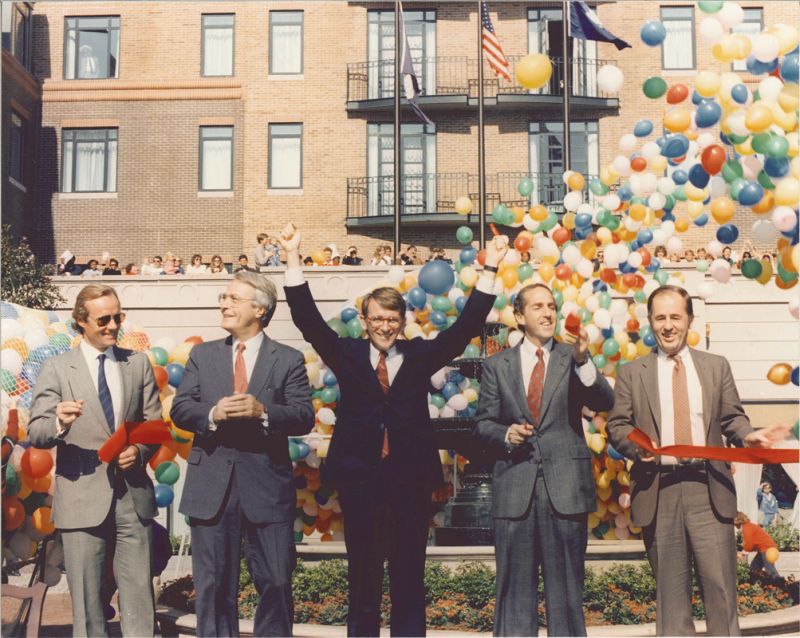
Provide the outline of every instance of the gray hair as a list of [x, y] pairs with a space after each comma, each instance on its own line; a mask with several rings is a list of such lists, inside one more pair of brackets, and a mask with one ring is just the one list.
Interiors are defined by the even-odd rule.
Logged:
[[257, 308], [263, 308], [265, 312], [261, 319], [261, 326], [266, 328], [275, 312], [277, 301], [277, 291], [275, 286], [271, 280], [266, 277], [255, 272], [242, 270], [237, 272], [234, 277], [234, 280], [240, 281], [250, 286], [254, 289], [254, 300], [250, 303]]

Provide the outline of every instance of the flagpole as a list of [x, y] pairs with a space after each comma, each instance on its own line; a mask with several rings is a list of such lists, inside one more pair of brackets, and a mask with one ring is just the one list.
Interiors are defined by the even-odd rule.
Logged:
[[401, 211], [400, 202], [401, 180], [401, 142], [400, 99], [401, 48], [402, 46], [400, 34], [400, 21], [399, 0], [395, 0], [394, 31], [395, 35], [394, 84], [394, 177], [393, 181], [394, 199], [393, 239], [394, 243], [393, 261], [397, 260], [400, 254], [400, 229]]
[[563, 149], [564, 171], [570, 170], [571, 161], [570, 144], [570, 138], [569, 97], [570, 91], [569, 72], [570, 68], [569, 51], [569, 44], [568, 40], [569, 34], [568, 20], [570, 15], [569, 0], [562, 0], [562, 43], [563, 49], [562, 53], [563, 73]]
[[486, 225], [485, 194], [485, 150], [484, 127], [484, 84], [482, 42], [482, 11], [481, 0], [477, 0], [477, 39], [478, 81], [478, 143], [479, 199], [479, 248], [484, 248], [486, 243], [485, 231]]

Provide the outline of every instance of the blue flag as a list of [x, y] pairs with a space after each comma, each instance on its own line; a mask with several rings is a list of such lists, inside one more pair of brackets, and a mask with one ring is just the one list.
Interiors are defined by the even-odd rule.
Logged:
[[595, 12], [582, 0], [570, 0], [570, 35], [574, 38], [578, 39], [599, 41], [613, 43], [619, 51], [631, 46], [626, 42], [615, 36], [604, 27]]

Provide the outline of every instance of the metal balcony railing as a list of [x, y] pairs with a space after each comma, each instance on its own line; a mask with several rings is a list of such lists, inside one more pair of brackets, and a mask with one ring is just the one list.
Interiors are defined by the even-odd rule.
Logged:
[[[401, 178], [400, 193], [401, 214], [406, 215], [455, 213], [455, 202], [458, 197], [467, 196], [473, 201], [473, 211], [478, 212], [479, 184], [478, 175], [465, 173], [426, 173], [422, 174], [406, 174]], [[560, 173], [538, 173], [503, 172], [486, 176], [486, 209], [489, 214], [500, 202], [506, 205], [527, 207], [539, 203], [549, 207], [559, 207], [567, 189]], [[347, 218], [386, 217], [394, 215], [394, 183], [393, 176], [347, 178]], [[533, 181], [534, 189], [529, 198], [524, 198], [517, 190], [518, 181], [527, 177]]]
[[[478, 60], [464, 56], [439, 56], [412, 59], [417, 72], [421, 91], [423, 96], [465, 95], [471, 98], [478, 98]], [[394, 98], [394, 60], [353, 63], [347, 64], [347, 102]], [[514, 64], [524, 56], [509, 56], [512, 82], [497, 77], [484, 61], [484, 96], [491, 99], [499, 94], [525, 94], [559, 96], [563, 95], [564, 71], [563, 57], [552, 57], [553, 73], [549, 82], [540, 89], [530, 91], [518, 85], [514, 79]], [[592, 98], [606, 98], [611, 96], [599, 90], [596, 79], [598, 69], [609, 61], [592, 58], [576, 57], [571, 59], [568, 70], [572, 96]]]

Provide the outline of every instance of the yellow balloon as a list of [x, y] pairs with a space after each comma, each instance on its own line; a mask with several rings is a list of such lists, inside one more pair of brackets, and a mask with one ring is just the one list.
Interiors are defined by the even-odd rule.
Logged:
[[546, 208], [542, 204], [538, 204], [531, 207], [528, 214], [534, 220], [540, 222], [547, 218], [548, 212]]
[[725, 34], [712, 48], [712, 55], [717, 61], [728, 63], [737, 58], [738, 49], [736, 36], [732, 34]]
[[745, 116], [745, 125], [750, 132], [763, 132], [772, 124], [773, 118], [771, 109], [765, 104], [761, 102], [756, 102], [749, 107]]
[[542, 281], [547, 282], [553, 278], [554, 274], [554, 268], [552, 264], [548, 262], [544, 261], [538, 266], [538, 273], [542, 280]]
[[667, 158], [661, 155], [656, 155], [648, 161], [648, 166], [651, 171], [656, 174], [662, 174], [667, 167]]
[[702, 201], [687, 201], [687, 212], [691, 220], [694, 220], [702, 214], [704, 206]]
[[568, 187], [572, 190], [582, 190], [585, 185], [585, 180], [582, 174], [577, 172], [572, 172], [567, 181]]
[[785, 206], [796, 207], [800, 198], [800, 180], [792, 177], [786, 177], [777, 182], [774, 193], [776, 206]]
[[779, 550], [775, 547], [769, 547], [765, 552], [765, 557], [766, 561], [772, 564], [776, 562], [779, 557]]
[[469, 197], [461, 196], [456, 199], [455, 204], [455, 210], [458, 214], [463, 215], [468, 215], [472, 210], [472, 201]]
[[691, 115], [689, 110], [683, 107], [674, 107], [666, 112], [663, 119], [664, 127], [673, 132], [682, 132], [687, 130], [691, 124]]
[[695, 347], [699, 344], [701, 339], [700, 334], [694, 331], [690, 330], [687, 336], [687, 342], [690, 347]]
[[796, 27], [783, 23], [778, 23], [769, 27], [765, 32], [772, 34], [778, 39], [779, 45], [779, 55], [782, 56], [786, 54], [798, 45], [798, 31]]
[[699, 188], [693, 185], [691, 182], [687, 181], [684, 185], [684, 192], [689, 200], [696, 201], [703, 201], [707, 198], [708, 194], [705, 189]]
[[412, 339], [422, 334], [422, 329], [420, 325], [416, 323], [409, 323], [405, 326], [404, 333], [406, 339]]
[[796, 111], [800, 105], [800, 84], [793, 82], [787, 82], [782, 89], [778, 96], [778, 105], [786, 112]]
[[735, 53], [734, 58], [737, 60], [745, 60], [750, 54], [752, 47], [752, 43], [749, 37], [744, 34], [734, 34], [733, 36], [735, 43]]
[[537, 53], [527, 55], [518, 61], [515, 66], [515, 76], [520, 85], [527, 89], [537, 89], [542, 87], [549, 81], [552, 74], [552, 65], [547, 55]]
[[721, 80], [718, 74], [712, 71], [700, 71], [695, 78], [695, 88], [702, 97], [709, 98], [715, 96], [720, 87]]
[[600, 175], [600, 179], [603, 184], [607, 186], [611, 186], [618, 180], [620, 176], [613, 167], [610, 165], [601, 168]]
[[513, 306], [507, 305], [502, 311], [500, 317], [500, 321], [510, 327], [515, 328], [518, 326], [513, 310]]
[[475, 285], [478, 279], [478, 274], [476, 270], [471, 266], [466, 266], [461, 269], [460, 275], [460, 280], [465, 286], [472, 287]]
[[733, 217], [735, 210], [735, 205], [727, 196], [720, 196], [712, 200], [710, 209], [713, 217], [716, 222], [721, 225], [727, 223]]
[[575, 213], [571, 212], [566, 212], [563, 217], [561, 222], [564, 227], [569, 230], [573, 230], [575, 227]]
[[741, 155], [752, 155], [756, 153], [752, 148], [752, 137], [747, 137], [745, 141], [740, 144], [734, 145], [735, 150]]
[[597, 239], [601, 242], [601, 245], [607, 245], [613, 241], [613, 235], [610, 229], [604, 226], [597, 229]]
[[674, 221], [675, 232], [682, 233], [689, 229], [690, 221], [687, 217], [679, 217]]

